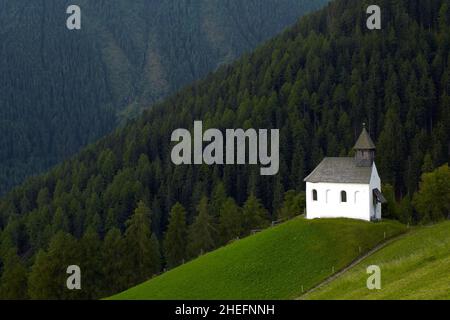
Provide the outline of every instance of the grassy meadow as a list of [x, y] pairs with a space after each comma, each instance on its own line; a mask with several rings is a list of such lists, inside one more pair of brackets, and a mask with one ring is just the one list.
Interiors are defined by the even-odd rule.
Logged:
[[[433, 226], [425, 227], [419, 227], [413, 230], [404, 237], [388, 245], [356, 266], [334, 281], [305, 297], [309, 299], [369, 299], [380, 300], [384, 299], [391, 300], [406, 299], [410, 300], [437, 299], [450, 299], [450, 222], [445, 222]], [[368, 290], [366, 284], [368, 276], [366, 270], [369, 265], [378, 265], [381, 269], [381, 290]]]
[[115, 296], [110, 299], [186, 299], [191, 300], [208, 299], [294, 299], [302, 294], [302, 289], [306, 291], [324, 280], [335, 272], [347, 266], [358, 257], [385, 240], [405, 232], [407, 228], [399, 223], [388, 221], [376, 223], [343, 219], [317, 220], [310, 221], [299, 218], [290, 221], [233, 243], [196, 259]]

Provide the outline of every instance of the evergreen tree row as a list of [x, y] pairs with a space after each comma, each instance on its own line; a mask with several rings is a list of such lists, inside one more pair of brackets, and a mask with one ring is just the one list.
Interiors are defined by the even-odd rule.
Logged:
[[[0, 279], [0, 299], [96, 299], [109, 296], [138, 284], [169, 268], [173, 268], [227, 243], [231, 240], [249, 235], [252, 230], [269, 226], [268, 212], [256, 197], [250, 196], [242, 209], [232, 199], [225, 196], [223, 188], [218, 188], [213, 200], [209, 201], [207, 197], [203, 197], [197, 207], [197, 215], [192, 223], [188, 225], [186, 218], [186, 210], [180, 203], [176, 203], [170, 212], [168, 228], [163, 238], [163, 247], [151, 228], [151, 210], [144, 201], [140, 201], [132, 216], [125, 222], [126, 228], [123, 233], [117, 228], [110, 229], [104, 237], [100, 236], [94, 226], [89, 226], [81, 238], [77, 238], [65, 231], [59, 230], [50, 238], [48, 246], [41, 248], [33, 258], [29, 260], [19, 255], [16, 247], [9, 246], [7, 242], [2, 242], [1, 251], [2, 273]], [[81, 290], [69, 290], [66, 285], [67, 268], [72, 265], [79, 266], [81, 271]]]

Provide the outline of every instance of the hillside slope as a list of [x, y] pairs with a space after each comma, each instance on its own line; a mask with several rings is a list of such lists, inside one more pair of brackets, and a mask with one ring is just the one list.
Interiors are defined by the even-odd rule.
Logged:
[[328, 0], [202, 0], [190, 1], [168, 0], [80, 0], [75, 3], [81, 7], [81, 31], [68, 31], [66, 27], [66, 8], [74, 2], [69, 0], [19, 1], [0, 0], [0, 148], [0, 195], [23, 181], [25, 177], [42, 172], [112, 130], [121, 119], [136, 115], [139, 111], [191, 82], [199, 79], [223, 64], [227, 64], [295, 22], [298, 17], [323, 5]]
[[[390, 244], [362, 262], [334, 281], [303, 298], [308, 299], [345, 299], [358, 300], [375, 299], [373, 300], [392, 299], [426, 300], [450, 299], [450, 221], [429, 227], [421, 227], [409, 233], [403, 238]], [[368, 290], [366, 286], [367, 275], [366, 270], [369, 265], [378, 265], [381, 270], [381, 290]]]
[[298, 218], [227, 246], [170, 271], [147, 282], [113, 297], [114, 299], [292, 299], [299, 295], [302, 289], [307, 290], [329, 276], [335, 271], [343, 268], [360, 255], [359, 246], [362, 254], [384, 240], [384, 231], [388, 239], [406, 230], [400, 223], [386, 222], [376, 224], [349, 220], [321, 220], [309, 221]]

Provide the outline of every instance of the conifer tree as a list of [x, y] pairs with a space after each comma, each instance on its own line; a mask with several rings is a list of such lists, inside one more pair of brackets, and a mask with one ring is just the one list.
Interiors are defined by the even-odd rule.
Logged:
[[233, 198], [228, 198], [224, 203], [220, 211], [219, 222], [219, 240], [221, 245], [225, 244], [229, 241], [238, 237], [243, 233], [243, 225], [242, 227], [243, 220], [242, 211], [240, 207], [236, 203]]
[[60, 231], [52, 239], [47, 252], [42, 250], [38, 253], [30, 274], [28, 284], [28, 292], [31, 299], [76, 299], [81, 297], [82, 292], [75, 290], [69, 290], [66, 285], [67, 275], [67, 268], [71, 265], [80, 265], [81, 260], [79, 246], [75, 238], [70, 235]]
[[0, 298], [8, 300], [19, 300], [27, 298], [27, 270], [23, 263], [21, 259], [17, 254], [15, 249], [10, 249], [6, 256], [3, 260], [3, 271], [0, 278]]
[[98, 299], [101, 295], [101, 285], [103, 281], [101, 254], [102, 245], [96, 230], [92, 227], [89, 227], [80, 242], [80, 246], [81, 262], [80, 267], [82, 271], [82, 280], [83, 278], [82, 290], [83, 298], [88, 299]]
[[226, 201], [227, 197], [226, 191], [223, 182], [219, 182], [214, 188], [211, 196], [210, 207], [210, 212], [212, 217], [218, 217], [222, 206], [225, 201]]
[[197, 215], [193, 224], [189, 226], [188, 235], [188, 252], [190, 257], [194, 258], [215, 248], [214, 235], [216, 231], [213, 227], [213, 223], [212, 218], [209, 213], [208, 206], [208, 198], [204, 196], [197, 207]]
[[266, 227], [269, 225], [268, 212], [261, 203], [261, 201], [252, 194], [248, 198], [243, 207], [243, 225], [244, 233], [248, 234], [252, 230]]
[[296, 193], [294, 190], [290, 190], [284, 194], [284, 198], [283, 207], [279, 210], [278, 215], [278, 219], [290, 219], [298, 215], [303, 214], [306, 206], [306, 196], [304, 192], [300, 193]]
[[401, 187], [402, 166], [404, 159], [404, 142], [403, 129], [397, 112], [393, 109], [390, 108], [386, 116], [386, 121], [382, 132], [381, 132], [378, 144], [378, 149], [384, 151], [377, 155], [381, 175], [386, 183], [391, 183], [397, 189]]
[[143, 201], [140, 201], [131, 218], [126, 223], [127, 228], [125, 234], [125, 238], [127, 257], [127, 264], [126, 268], [128, 273], [128, 284], [136, 284], [149, 278], [156, 273], [159, 272], [160, 264], [157, 257], [160, 257], [158, 243], [152, 238], [150, 214], [150, 210]]
[[48, 254], [44, 250], [40, 250], [37, 254], [35, 260], [28, 278], [28, 296], [32, 299], [36, 300], [41, 299], [57, 299], [56, 290], [54, 286], [54, 282], [52, 278], [52, 272], [50, 272], [51, 264], [50, 265]]
[[102, 296], [107, 297], [119, 292], [127, 288], [127, 280], [124, 274], [124, 271], [126, 267], [126, 253], [124, 240], [119, 229], [113, 227], [106, 235], [102, 245], [102, 249], [101, 253], [102, 257]]
[[166, 263], [168, 268], [172, 268], [177, 266], [181, 264], [186, 257], [187, 226], [186, 223], [186, 212], [184, 208], [180, 203], [176, 203], [172, 208], [171, 212], [170, 212], [168, 228], [164, 240], [164, 252]]

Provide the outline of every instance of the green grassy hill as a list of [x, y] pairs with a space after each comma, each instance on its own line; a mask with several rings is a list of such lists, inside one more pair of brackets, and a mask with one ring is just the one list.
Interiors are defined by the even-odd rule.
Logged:
[[[450, 221], [433, 226], [415, 229], [403, 238], [390, 244], [365, 260], [347, 272], [341, 277], [305, 297], [309, 299], [414, 299], [450, 299]], [[366, 286], [367, 275], [366, 268], [370, 265], [378, 265], [381, 269], [381, 290], [369, 291]]]
[[384, 235], [389, 238], [404, 232], [406, 228], [401, 224], [394, 222], [371, 223], [342, 219], [309, 221], [298, 218], [255, 235], [236, 242], [206, 255], [111, 298], [114, 299], [290, 299], [300, 296], [302, 288], [307, 290], [330, 276], [333, 270], [337, 271], [348, 265], [359, 256], [384, 240]]

